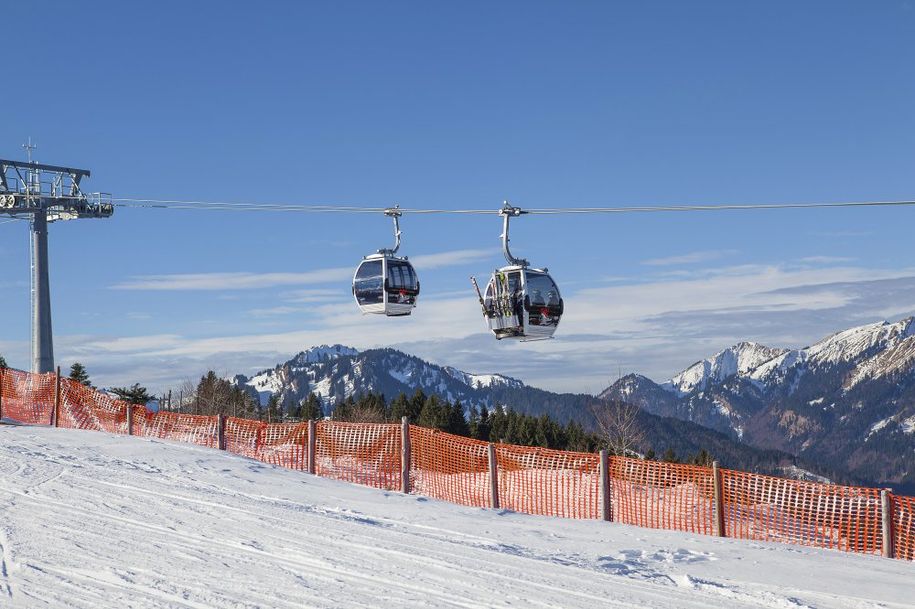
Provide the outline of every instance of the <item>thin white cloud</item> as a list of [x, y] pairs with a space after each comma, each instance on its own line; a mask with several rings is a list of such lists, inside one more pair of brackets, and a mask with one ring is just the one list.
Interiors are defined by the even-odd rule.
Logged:
[[498, 254], [498, 250], [490, 248], [483, 249], [467, 249], [431, 254], [413, 256], [409, 258], [418, 271], [424, 269], [434, 269], [460, 265], [477, 261], [493, 257]]
[[[203, 291], [248, 290], [287, 286], [323, 284], [351, 280], [354, 270], [351, 266], [313, 270], [299, 273], [277, 272], [265, 273], [231, 272], [148, 275], [134, 277], [112, 286], [111, 289], [123, 290], [170, 291]], [[458, 250], [421, 255], [410, 258], [417, 270], [444, 268], [473, 262], [493, 256], [497, 250], [489, 249], [463, 249]]]
[[667, 266], [685, 264], [692, 264], [716, 260], [735, 255], [737, 250], [708, 250], [706, 251], [700, 251], [679, 255], [667, 257], [644, 260], [640, 264], [651, 266]]
[[[555, 341], [521, 344], [495, 341], [486, 331], [473, 295], [456, 294], [421, 304], [409, 318], [390, 318], [359, 314], [354, 306], [341, 306], [339, 302], [315, 302], [305, 311], [276, 307], [273, 313], [295, 320], [297, 330], [257, 332], [254, 325], [242, 326], [247, 333], [224, 331], [215, 336], [158, 335], [123, 338], [87, 337], [68, 341], [61, 353], [91, 361], [112, 370], [129, 365], [133, 371], [147, 367], [156, 378], [164, 378], [155, 368], [168, 361], [171, 376], [184, 365], [183, 375], [198, 375], [208, 368], [243, 371], [266, 362], [272, 365], [311, 345], [341, 343], [360, 348], [406, 345], [411, 351], [440, 363], [459, 366], [478, 372], [501, 372], [550, 390], [600, 391], [621, 367], [662, 381], [699, 359], [745, 338], [777, 346], [804, 346], [835, 330], [879, 319], [882, 314], [906, 315], [915, 310], [915, 269], [884, 270], [859, 267], [802, 267], [786, 265], [743, 265], [698, 270], [686, 278], [660, 278], [636, 283], [604, 285], [565, 293], [566, 312]], [[114, 378], [110, 382], [122, 384], [132, 379]]]
[[850, 257], [828, 256], [820, 255], [822, 256], [810, 256], [799, 259], [799, 262], [813, 264], [824, 264], [845, 263], [853, 261], [857, 259]]
[[245, 290], [283, 286], [316, 284], [348, 280], [352, 275], [352, 269], [345, 267], [315, 270], [299, 273], [266, 273], [232, 272], [181, 274], [139, 276], [113, 286], [112, 289], [125, 290], [173, 291]]

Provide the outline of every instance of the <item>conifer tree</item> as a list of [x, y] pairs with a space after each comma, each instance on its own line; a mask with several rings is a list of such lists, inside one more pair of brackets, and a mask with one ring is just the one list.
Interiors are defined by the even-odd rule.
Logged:
[[480, 409], [476, 424], [476, 433], [472, 436], [477, 439], [485, 441], [490, 441], [491, 425], [490, 413], [485, 405], [480, 408]]
[[129, 403], [144, 406], [153, 398], [148, 393], [146, 388], [137, 383], [136, 383], [130, 387], [115, 387], [110, 390], [119, 397], [118, 398]]
[[269, 398], [266, 410], [266, 418], [268, 423], [277, 422], [281, 420], [282, 416], [280, 405], [280, 400], [278, 394], [272, 394]]
[[4, 369], [8, 368], [7, 362], [6, 361], [2, 355], [0, 355], [0, 369]]
[[69, 378], [87, 387], [92, 387], [90, 379], [85, 367], [80, 362], [74, 362], [70, 369]]
[[301, 406], [301, 412], [300, 417], [304, 420], [318, 420], [323, 419], [323, 408], [315, 393], [311, 392]]

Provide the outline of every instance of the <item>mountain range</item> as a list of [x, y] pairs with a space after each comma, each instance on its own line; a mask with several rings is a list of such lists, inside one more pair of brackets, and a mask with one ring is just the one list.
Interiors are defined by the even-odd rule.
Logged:
[[781, 450], [811, 462], [846, 471], [852, 479], [903, 489], [915, 489], [915, 318], [910, 317], [894, 323], [884, 321], [843, 330], [803, 349], [774, 348], [750, 342], [740, 342], [692, 365], [666, 382], [658, 383], [638, 374], [626, 375], [600, 394], [604, 398], [616, 398], [631, 402], [653, 414], [693, 422], [721, 432], [746, 445]]
[[[498, 374], [474, 374], [435, 364], [393, 349], [374, 349], [362, 351], [340, 345], [324, 345], [301, 352], [286, 362], [252, 376], [236, 375], [232, 381], [258, 397], [263, 405], [273, 395], [277, 396], [282, 407], [288, 411], [293, 404], [300, 403], [315, 392], [328, 414], [338, 402], [348, 397], [373, 392], [391, 399], [402, 393], [409, 395], [420, 389], [427, 395], [436, 395], [451, 402], [460, 401], [465, 407], [502, 405], [524, 414], [536, 416], [546, 415], [563, 424], [574, 421], [593, 431], [596, 426], [594, 407], [607, 401], [590, 394], [555, 393], [528, 386], [516, 379]], [[817, 477], [810, 472], [812, 466], [782, 451], [763, 449], [743, 444], [718, 431], [694, 423], [641, 410], [636, 415], [642, 440], [637, 447], [643, 451], [653, 448], [658, 454], [670, 449], [683, 459], [706, 449], [725, 466], [781, 475]], [[843, 472], [835, 472], [819, 469], [818, 473], [841, 476]]]

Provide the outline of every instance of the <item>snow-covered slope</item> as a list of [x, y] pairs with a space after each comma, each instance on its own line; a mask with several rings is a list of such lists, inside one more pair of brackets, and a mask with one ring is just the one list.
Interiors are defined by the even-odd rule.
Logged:
[[911, 607], [912, 563], [838, 552], [659, 531], [593, 521], [574, 521], [468, 508], [335, 482], [277, 468], [211, 449], [94, 432], [0, 426], [0, 606], [14, 608], [182, 608], [265, 607], [288, 609], [305, 607], [592, 608], [806, 608]]
[[[856, 369], [849, 375], [859, 380], [865, 377], [875, 378], [889, 375], [915, 363], [908, 338], [915, 336], [915, 316], [894, 323], [882, 322], [852, 328], [835, 334], [804, 349], [789, 350], [757, 367], [749, 374], [754, 380], [767, 384], [776, 384], [784, 381], [791, 370], [801, 370], [823, 368], [831, 365], [854, 364]], [[887, 356], [887, 352], [894, 351], [902, 343], [907, 343], [908, 351], [904, 348], [902, 352]]]
[[660, 385], [665, 388], [681, 395], [687, 394], [697, 389], [704, 390], [709, 382], [720, 382], [736, 375], [743, 376], [758, 368], [761, 364], [783, 354], [786, 350], [782, 349], [775, 349], [752, 342], [742, 342], [717, 353], [710, 358], [697, 362], [670, 380]]

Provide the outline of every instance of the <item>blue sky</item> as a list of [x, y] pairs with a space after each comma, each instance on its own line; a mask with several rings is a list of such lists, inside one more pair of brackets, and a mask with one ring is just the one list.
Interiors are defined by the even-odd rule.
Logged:
[[[16, 85], [3, 96], [0, 158], [24, 158], [21, 144], [30, 136], [38, 143], [37, 160], [92, 169], [86, 188], [120, 196], [193, 200], [452, 208], [498, 208], [505, 198], [522, 207], [912, 199], [915, 193], [915, 2], [900, 2], [376, 3], [267, 2], [256, 5], [198, 2], [117, 3], [19, 3], [4, 7], [5, 43], [18, 53], [7, 65], [7, 82]], [[608, 216], [524, 217], [512, 226], [513, 251], [551, 269], [565, 296], [568, 311], [553, 342], [501, 344], [486, 335], [467, 276], [484, 276], [501, 262], [497, 217], [405, 217], [403, 252], [414, 259], [424, 288], [419, 309], [409, 320], [361, 317], [349, 297], [349, 277], [362, 255], [391, 243], [391, 226], [386, 217], [118, 209], [113, 218], [51, 225], [51, 261], [55, 354], [61, 366], [81, 360], [100, 384], [143, 383], [157, 390], [212, 368], [221, 373], [252, 373], [312, 345], [393, 346], [473, 372], [500, 372], [555, 390], [599, 391], [622, 370], [664, 379], [697, 360], [742, 339], [801, 347], [845, 326], [915, 314], [915, 272], [911, 236], [915, 208]], [[0, 296], [4, 310], [0, 350], [16, 368], [29, 366], [28, 233], [25, 222], [0, 223]]]

